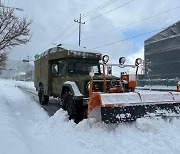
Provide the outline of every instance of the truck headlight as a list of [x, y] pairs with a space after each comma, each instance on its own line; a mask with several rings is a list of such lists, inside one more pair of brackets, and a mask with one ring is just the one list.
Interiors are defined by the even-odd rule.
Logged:
[[125, 63], [125, 57], [120, 57], [119, 60], [119, 64], [122, 65]]
[[108, 55], [104, 55], [102, 59], [102, 60], [105, 65], [109, 60], [109, 56]]
[[141, 58], [137, 58], [135, 61], [135, 65], [137, 66], [141, 64], [142, 63], [142, 59]]

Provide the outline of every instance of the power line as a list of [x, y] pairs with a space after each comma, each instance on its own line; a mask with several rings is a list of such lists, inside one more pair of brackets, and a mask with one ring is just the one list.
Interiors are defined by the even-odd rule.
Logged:
[[159, 29], [158, 29], [148, 32], [137, 35], [127, 38], [117, 41], [106, 44], [93, 48], [91, 49], [96, 49], [100, 48], [114, 44], [121, 42], [126, 41], [130, 39], [136, 38], [142, 36], [152, 33], [158, 31], [163, 30], [166, 28], [161, 28]]
[[130, 23], [127, 25], [126, 25], [112, 29], [106, 32], [101, 33], [90, 37], [88, 38], [83, 39], [85, 40], [95, 38], [95, 37], [100, 36], [102, 35], [116, 30], [119, 29], [119, 30], [129, 26], [131, 26], [140, 22], [153, 18], [158, 16], [169, 12], [180, 8], [179, 6], [174, 8], [173, 8], [163, 12], [161, 12], [157, 14], [147, 17], [144, 18], [140, 20], [138, 20], [134, 22]]
[[[72, 24], [71, 22], [69, 26], [68, 26], [55, 38], [48, 46], [52, 44], [65, 34], [68, 30], [69, 32], [69, 29], [74, 25], [73, 21]], [[95, 12], [107, 6], [116, 1], [118, 0], [111, 0], [113, 1], [109, 1], [101, 6], [100, 6], [97, 8], [89, 12], [84, 15], [83, 16], [83, 17], [87, 16], [93, 12]], [[128, 2], [123, 4], [124, 5], [122, 5], [107, 12], [106, 12], [103, 14], [99, 16], [97, 16], [86, 21], [89, 21], [99, 17], [103, 15], [113, 11], [130, 3], [136, 0], [132, 0]], [[67, 36], [63, 41], [70, 37], [72, 34], [71, 34], [69, 36], [68, 34], [68, 38]], [[76, 30], [73, 32], [74, 33]]]
[[[83, 18], [103, 8], [104, 8], [109, 5], [115, 2], [116, 1], [118, 0], [111, 0], [98, 7], [85, 14], [82, 16]], [[57, 36], [48, 46], [52, 44], [64, 35], [66, 32], [70, 30], [70, 29], [74, 24], [74, 22], [72, 22]], [[72, 35], [68, 35], [68, 37], [67, 38], [71, 36]]]
[[91, 20], [93, 20], [106, 14], [111, 12], [124, 6], [136, 0], [132, 0], [130, 1], [129, 1], [117, 7], [106, 12], [102, 14], [89, 19], [84, 22], [87, 22]]
[[70, 28], [74, 25], [74, 22], [71, 22], [58, 36], [50, 43], [48, 44], [46, 48], [47, 48], [51, 45], [55, 43], [53, 42], [55, 42], [67, 32], [71, 29]]
[[60, 42], [63, 42], [67, 39], [79, 29], [79, 27], [78, 27], [64, 39]]
[[68, 31], [69, 31], [74, 24], [73, 21], [61, 34], [57, 37], [56, 41]]
[[74, 24], [74, 22], [71, 22], [59, 35], [51, 42], [53, 43], [59, 39], [61, 37], [68, 31], [69, 31], [69, 30]]
[[111, 0], [107, 2], [92, 10], [83, 15], [82, 14], [82, 18], [84, 18], [95, 12], [96, 12], [104, 8], [113, 3], [117, 1], [118, 0]]

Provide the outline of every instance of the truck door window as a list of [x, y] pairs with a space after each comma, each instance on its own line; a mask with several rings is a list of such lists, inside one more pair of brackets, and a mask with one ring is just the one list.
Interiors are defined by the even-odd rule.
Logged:
[[89, 74], [89, 73], [93, 68], [94, 73], [96, 73], [100, 74], [100, 69], [99, 71], [98, 63], [88, 62], [82, 61], [84, 62], [80, 61], [77, 61], [79, 62], [72, 62], [68, 64], [68, 69], [70, 73], [82, 73]]
[[52, 64], [52, 74], [56, 76], [57, 74], [58, 76], [58, 65], [59, 64], [56, 63]]
[[52, 73], [54, 76], [58, 76], [64, 74], [64, 63], [61, 61], [57, 61], [53, 63], [52, 66]]

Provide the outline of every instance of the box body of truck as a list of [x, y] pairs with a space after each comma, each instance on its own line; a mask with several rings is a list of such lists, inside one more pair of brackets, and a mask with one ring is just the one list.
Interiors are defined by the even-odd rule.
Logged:
[[64, 46], [57, 46], [46, 51], [37, 57], [35, 61], [34, 84], [38, 92], [40, 86], [43, 85], [43, 91], [45, 95], [56, 97], [62, 97], [63, 87], [69, 87], [70, 91], [75, 94], [73, 96], [77, 98], [75, 99], [82, 99], [82, 97], [88, 96], [87, 95], [87, 93], [85, 89], [85, 85], [81, 84], [82, 79], [83, 80], [90, 80], [89, 73], [90, 70], [86, 70], [87, 74], [76, 73], [72, 72], [75, 70], [70, 71], [72, 64], [76, 63], [76, 65], [80, 64], [82, 68], [80, 69], [83, 69], [83, 65], [87, 65], [88, 63], [92, 63], [97, 65], [98, 68], [99, 66], [99, 60], [101, 60], [101, 54], [99, 53], [92, 52], [83, 48], [73, 49], [75, 48]]

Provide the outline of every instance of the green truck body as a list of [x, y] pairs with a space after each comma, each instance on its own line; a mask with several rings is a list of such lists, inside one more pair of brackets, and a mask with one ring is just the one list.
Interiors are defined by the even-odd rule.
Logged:
[[92, 67], [96, 68], [96, 74], [97, 76], [101, 76], [100, 70], [100, 66], [99, 61], [101, 60], [101, 56], [103, 56], [99, 53], [91, 52], [83, 48], [81, 50], [81, 48], [77, 50], [66, 47], [61, 46], [57, 46], [57, 47], [52, 48], [44, 52], [35, 59], [34, 85], [35, 85], [37, 91], [39, 90], [40, 86], [43, 86], [43, 91], [45, 95], [56, 97], [62, 97], [63, 94], [67, 89], [70, 90], [76, 100], [79, 100], [85, 97], [88, 97], [88, 94], [87, 85], [90, 79], [89, 72], [90, 72]]
[[[77, 47], [75, 48], [64, 45], [58, 45], [58, 46], [50, 49], [44, 52], [40, 55], [35, 58], [34, 86], [38, 92], [39, 100], [42, 105], [48, 104], [49, 96], [56, 97], [61, 99], [61, 104], [63, 109], [67, 111], [70, 119], [74, 119], [78, 121], [82, 120], [82, 119], [88, 115], [86, 114], [89, 95], [90, 82], [91, 78], [89, 73], [93, 71], [94, 72], [93, 81], [93, 90], [96, 91], [103, 92], [103, 76], [101, 72], [101, 66], [100, 68], [101, 63], [102, 55], [99, 53], [88, 50], [84, 48]], [[107, 86], [107, 90], [111, 85], [111, 81], [119, 80], [119, 78], [109, 75], [111, 76], [106, 76]]]

